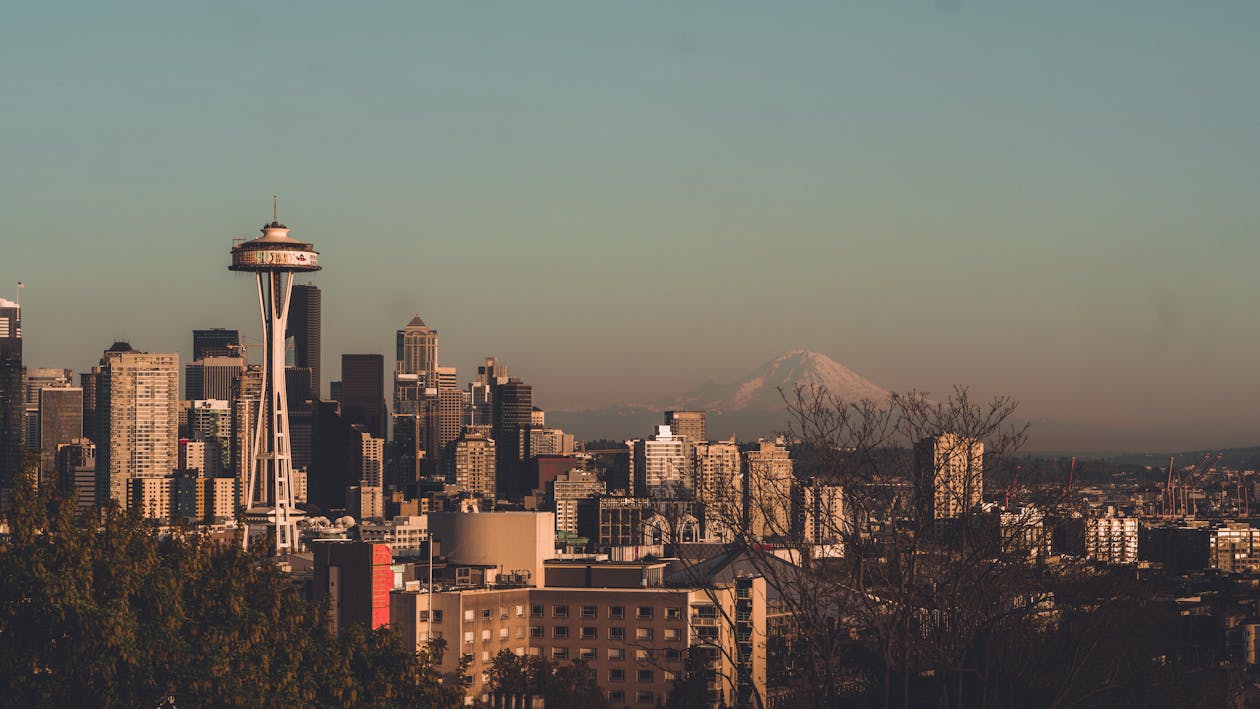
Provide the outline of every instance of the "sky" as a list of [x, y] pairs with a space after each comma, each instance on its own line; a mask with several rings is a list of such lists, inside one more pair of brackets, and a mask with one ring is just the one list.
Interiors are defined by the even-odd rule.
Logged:
[[1114, 2], [542, 2], [9, 3], [0, 12], [0, 285], [23, 281], [26, 364], [87, 369], [116, 338], [148, 351], [190, 353], [192, 328], [223, 326], [260, 336], [256, 299], [249, 276], [226, 271], [232, 238], [256, 235], [278, 193], [280, 218], [321, 252], [326, 381], [337, 378], [340, 352], [392, 353], [394, 332], [418, 312], [441, 334], [440, 359], [467, 379], [482, 356], [495, 354], [535, 387], [537, 403], [555, 409], [659, 399], [709, 380], [732, 381], [784, 350], [806, 348], [825, 353], [886, 388], [1010, 395], [1028, 418], [1127, 431], [1150, 448], [1259, 444], [1260, 278], [1260, 130], [1260, 3], [1121, 0]]

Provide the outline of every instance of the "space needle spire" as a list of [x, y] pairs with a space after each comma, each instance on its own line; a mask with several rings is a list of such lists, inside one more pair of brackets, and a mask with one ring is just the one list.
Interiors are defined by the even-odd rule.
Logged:
[[253, 536], [261, 536], [274, 529], [274, 554], [281, 556], [298, 550], [297, 522], [304, 514], [294, 503], [293, 475], [285, 376], [285, 335], [294, 273], [319, 271], [318, 256], [312, 245], [291, 238], [287, 227], [278, 221], [277, 200], [273, 204], [273, 221], [263, 226], [261, 236], [235, 245], [231, 250], [231, 270], [255, 273], [264, 333], [264, 349], [262, 398], [254, 421], [251, 454], [243, 464], [247, 466], [243, 480], [246, 506], [246, 526], [243, 544], [247, 549]]

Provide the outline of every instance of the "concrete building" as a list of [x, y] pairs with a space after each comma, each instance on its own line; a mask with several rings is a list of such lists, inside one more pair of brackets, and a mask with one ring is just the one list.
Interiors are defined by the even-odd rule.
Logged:
[[364, 522], [355, 527], [361, 541], [386, 544], [395, 555], [407, 552], [417, 552], [423, 549], [429, 537], [427, 515], [401, 515], [382, 522]]
[[193, 400], [188, 412], [189, 419], [188, 430], [193, 440], [202, 442], [206, 445], [207, 467], [206, 476], [231, 475], [235, 473], [232, 456], [232, 410], [230, 400]]
[[455, 512], [433, 512], [428, 515], [429, 529], [436, 538], [441, 540], [442, 549], [451, 562], [460, 564], [489, 565], [499, 569], [501, 575], [527, 579], [529, 583], [539, 583], [543, 576], [544, 561], [555, 554], [555, 516], [549, 512], [512, 512], [471, 513]]
[[1139, 556], [1139, 523], [1136, 518], [1123, 516], [1110, 506], [1099, 513], [1094, 512], [1085, 516], [1069, 518], [1062, 523], [1066, 540], [1064, 551], [1102, 563], [1120, 565], [1137, 563]]
[[848, 531], [845, 512], [843, 487], [836, 485], [829, 485], [814, 480], [807, 484], [796, 486], [793, 497], [793, 513], [795, 521], [794, 537], [807, 544], [830, 549], [829, 555], [839, 556], [843, 554], [844, 538]]
[[142, 518], [164, 525], [170, 523], [174, 510], [174, 475], [159, 477], [130, 477], [127, 481], [127, 507], [137, 511]]
[[781, 440], [772, 441], [763, 439], [758, 441], [758, 447], [744, 454], [746, 501], [746, 529], [751, 539], [789, 538], [792, 530], [792, 513], [793, 465], [788, 452]]
[[358, 456], [359, 462], [359, 479], [361, 485], [372, 487], [383, 487], [384, 459], [384, 440], [367, 432], [360, 432]]
[[596, 548], [632, 547], [645, 545], [646, 524], [654, 514], [650, 500], [645, 498], [601, 496], [580, 501], [578, 507], [578, 534], [589, 539]]
[[482, 434], [474, 432], [467, 432], [454, 442], [451, 461], [450, 479], [461, 492], [495, 501], [497, 480], [496, 473], [496, 442]]
[[1225, 573], [1260, 572], [1260, 529], [1255, 528], [1244, 522], [1226, 522], [1212, 528], [1209, 535], [1209, 566]]
[[664, 415], [664, 423], [670, 427], [674, 434], [685, 437], [692, 445], [708, 441], [707, 432], [706, 411], [679, 411], [666, 411]]
[[669, 425], [660, 425], [652, 438], [626, 442], [633, 451], [633, 474], [635, 495], [666, 498], [691, 497], [694, 491], [694, 479], [691, 466], [690, 452], [686, 439], [674, 434]]
[[[137, 351], [120, 341], [104, 353], [98, 391], [98, 408], [104, 440], [97, 443], [97, 504], [106, 505], [112, 500], [125, 508], [129, 499], [127, 481], [132, 478], [168, 478], [178, 464], [177, 448], [179, 408], [178, 391], [178, 354], [150, 354]], [[140, 489], [150, 489], [141, 484]]]
[[43, 389], [50, 388], [56, 389], [72, 387], [73, 383], [73, 371], [69, 369], [53, 368], [25, 368], [23, 376], [23, 441], [26, 449], [37, 451], [42, 449], [40, 437], [40, 394]]
[[696, 483], [696, 500], [705, 506], [705, 536], [709, 539], [727, 542], [734, 540], [736, 531], [743, 522], [743, 478], [739, 448], [733, 437], [726, 441], [696, 443], [691, 447]]
[[946, 433], [919, 441], [914, 447], [916, 470], [916, 499], [920, 514], [926, 520], [934, 521], [956, 519], [971, 511], [980, 502], [983, 486], [982, 474], [984, 445], [982, 441], [967, 438], [955, 433]]
[[346, 488], [345, 499], [345, 512], [361, 522], [367, 520], [381, 520], [384, 516], [384, 497], [382, 488], [377, 486], [355, 485]]

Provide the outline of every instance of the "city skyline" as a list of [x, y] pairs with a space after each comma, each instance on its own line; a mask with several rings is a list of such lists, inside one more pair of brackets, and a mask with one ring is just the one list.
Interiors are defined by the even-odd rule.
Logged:
[[654, 13], [389, 7], [372, 16], [317, 4], [296, 16], [272, 8], [168, 8], [148, 14], [88, 7], [72, 22], [27, 6], [1, 31], [11, 105], [0, 117], [18, 140], [0, 195], [0, 227], [13, 237], [0, 279], [22, 282], [27, 366], [86, 368], [117, 338], [147, 352], [190, 352], [191, 329], [228, 326], [257, 341], [248, 288], [216, 267], [225, 238], [252, 235], [279, 191], [281, 216], [300, 238], [320, 244], [334, 269], [313, 282], [331, 296], [324, 313], [323, 381], [333, 381], [341, 353], [393, 354], [392, 335], [417, 312], [443, 334], [443, 363], [459, 367], [461, 385], [485, 355], [497, 355], [535, 388], [544, 409], [566, 409], [668, 397], [711, 379], [730, 382], [786, 349], [817, 349], [888, 389], [945, 393], [955, 384], [1020, 400], [1022, 416], [1103, 429], [1153, 448], [1256, 444], [1260, 418], [1250, 403], [1260, 392], [1248, 354], [1260, 343], [1251, 278], [1260, 146], [1249, 124], [1258, 98], [1244, 88], [1258, 61], [1251, 35], [1259, 10], [1243, 3], [1207, 9], [1132, 3], [1099, 8], [1004, 8], [975, 3], [925, 3], [873, 11], [815, 6], [799, 15], [738, 3], [718, 14], [676, 7]]

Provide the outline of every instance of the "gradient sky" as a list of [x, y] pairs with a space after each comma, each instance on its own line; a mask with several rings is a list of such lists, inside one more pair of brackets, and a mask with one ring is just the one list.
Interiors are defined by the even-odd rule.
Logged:
[[232, 237], [257, 234], [278, 191], [281, 219], [323, 253], [325, 380], [336, 379], [340, 352], [382, 352], [392, 359], [393, 334], [416, 310], [441, 333], [441, 359], [467, 377], [481, 355], [497, 354], [535, 387], [540, 405], [557, 408], [659, 398], [709, 378], [732, 380], [785, 349], [821, 350], [886, 388], [943, 391], [955, 384], [1014, 396], [1026, 416], [1150, 432], [1150, 447], [1260, 443], [1260, 312], [1260, 190], [1260, 3], [1159, 1], [1022, 3], [939, 0], [935, 2], [389, 3], [9, 3], [0, 13], [0, 235], [0, 283], [22, 280], [28, 365], [87, 368], [116, 337], [148, 351], [188, 351], [193, 327], [228, 326], [259, 335], [250, 279], [226, 270]]

